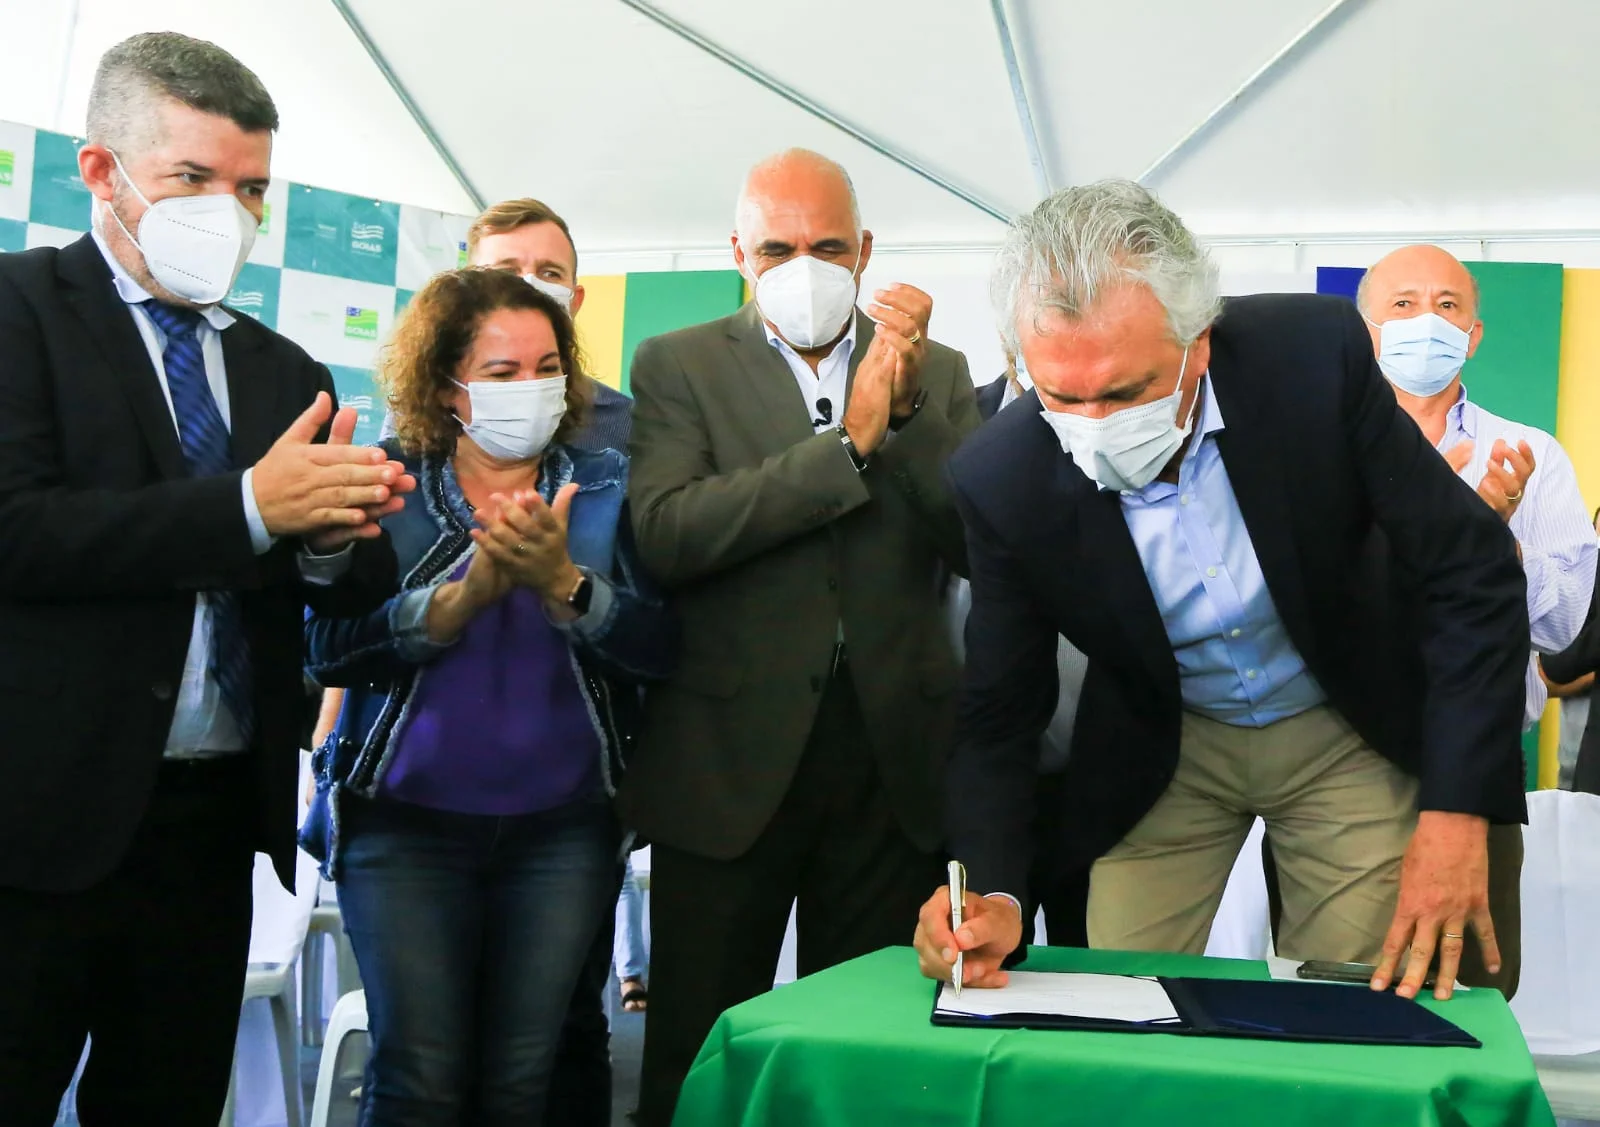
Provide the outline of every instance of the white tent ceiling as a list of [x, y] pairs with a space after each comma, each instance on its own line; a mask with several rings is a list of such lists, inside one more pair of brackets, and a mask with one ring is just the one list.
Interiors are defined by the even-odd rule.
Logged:
[[[1589, 0], [1468, 0], [1449, 8], [1424, 0], [1005, 0], [1047, 170], [1055, 184], [1143, 172], [1332, 6], [1337, 11], [1149, 181], [1201, 232], [1224, 237], [1541, 232], [1556, 236], [1600, 234], [1600, 84], [1592, 78], [1600, 5]], [[768, 152], [795, 144], [818, 148], [849, 167], [881, 246], [954, 247], [993, 244], [998, 221], [777, 95], [617, 0], [349, 0], [353, 14], [469, 181], [485, 199], [536, 193], [571, 219], [583, 251], [697, 251], [725, 247], [734, 196], [745, 167]], [[330, 0], [0, 0], [0, 117], [77, 133], [95, 60], [108, 45], [138, 30], [173, 28], [220, 42], [262, 75], [284, 113], [274, 171], [290, 179], [462, 213], [474, 205]], [[1038, 196], [989, 0], [656, 0], [660, 10], [1002, 211], [1024, 209]]]

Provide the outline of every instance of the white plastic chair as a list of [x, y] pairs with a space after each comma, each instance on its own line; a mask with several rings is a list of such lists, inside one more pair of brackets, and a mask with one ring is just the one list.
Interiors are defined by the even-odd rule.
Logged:
[[[296, 851], [295, 894], [284, 890], [268, 857], [258, 853], [253, 872], [253, 916], [247, 968], [233, 1070], [221, 1125], [225, 1127], [277, 1124], [299, 1127], [303, 1124], [303, 1096], [299, 1073], [299, 1028], [296, 1013], [296, 963], [303, 948], [319, 885], [316, 862], [303, 851]], [[296, 817], [305, 813], [299, 797], [309, 776], [310, 754], [301, 752], [299, 787], [296, 791]], [[264, 1064], [270, 1055], [278, 1058], [275, 1071]]]
[[1272, 949], [1270, 915], [1262, 856], [1265, 823], [1257, 817], [1232, 868], [1218, 911], [1214, 918], [1205, 954], [1214, 957], [1260, 960], [1267, 958]]
[[[239, 1103], [251, 1109], [244, 1123], [286, 1123], [288, 1127], [302, 1127], [303, 1100], [299, 1071], [299, 1030], [297, 1018], [295, 964], [304, 943], [317, 890], [316, 863], [302, 851], [297, 853], [296, 894], [285, 892], [268, 857], [258, 854], [253, 875], [254, 913], [238, 1045], [222, 1127], [231, 1127], [236, 1122]], [[250, 1002], [265, 999], [270, 1017], [271, 1037], [264, 1037], [260, 1025], [250, 1020]], [[270, 1043], [277, 1058], [279, 1084], [264, 1083], [260, 1066]], [[282, 1115], [277, 1115], [277, 1089], [281, 1089]]]
[[[322, 1044], [324, 1019], [339, 998], [361, 988], [359, 972], [348, 937], [345, 933], [338, 903], [336, 885], [328, 881], [322, 881], [316, 906], [313, 911], [300, 965], [301, 987], [301, 1038], [304, 1045], [315, 1048]], [[326, 971], [330, 961], [334, 965], [333, 982], [329, 984]], [[331, 956], [327, 949], [329, 942], [332, 946]]]
[[[327, 1127], [336, 1085], [349, 1083], [352, 1076], [359, 1075], [360, 1070], [346, 1066], [341, 1068], [340, 1055], [345, 1042], [354, 1035], [367, 1032], [368, 1020], [364, 991], [358, 990], [340, 998], [331, 1015], [324, 1040], [310, 1118], [309, 1127]], [[357, 1091], [348, 1091], [342, 1098], [354, 1098]]]
[[1521, 877], [1523, 954], [1519, 989], [1511, 1004], [1533, 1054], [1540, 1079], [1557, 1117], [1600, 1120], [1600, 972], [1591, 961], [1600, 939], [1600, 796], [1545, 789], [1528, 795], [1529, 824], [1524, 831], [1525, 858]]

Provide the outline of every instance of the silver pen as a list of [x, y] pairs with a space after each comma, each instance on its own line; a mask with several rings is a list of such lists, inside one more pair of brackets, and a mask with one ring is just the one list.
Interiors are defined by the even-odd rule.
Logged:
[[[951, 925], [953, 941], [955, 933], [961, 928], [966, 884], [966, 876], [964, 868], [958, 861], [950, 860], [947, 869], [951, 907]], [[964, 952], [957, 947], [952, 973], [952, 983], [955, 996], [959, 997], [962, 989]]]

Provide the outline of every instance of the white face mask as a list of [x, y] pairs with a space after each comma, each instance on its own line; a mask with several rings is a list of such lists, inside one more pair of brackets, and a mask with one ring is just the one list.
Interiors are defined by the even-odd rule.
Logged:
[[547, 378], [504, 381], [476, 380], [468, 384], [452, 381], [469, 395], [471, 422], [462, 422], [464, 433], [491, 457], [506, 461], [526, 461], [542, 453], [549, 444], [566, 412], [567, 377], [563, 375]]
[[[768, 269], [754, 280], [755, 299], [763, 317], [776, 328], [781, 337], [797, 349], [810, 349], [822, 347], [838, 337], [854, 311], [857, 292], [855, 269], [823, 261], [809, 255], [801, 255]], [[861, 262], [859, 248], [856, 266]]]
[[1040, 414], [1056, 433], [1063, 450], [1072, 456], [1076, 465], [1102, 490], [1126, 491], [1142, 489], [1157, 478], [1190, 432], [1198, 396], [1191, 404], [1189, 415], [1180, 427], [1176, 421], [1187, 361], [1186, 347], [1175, 391], [1162, 399], [1119, 410], [1099, 419], [1043, 409]]
[[140, 252], [154, 281], [178, 298], [203, 306], [216, 304], [226, 297], [252, 248], [259, 223], [234, 195], [211, 194], [171, 197], [151, 204], [126, 172], [116, 154], [112, 154], [123, 180], [148, 208], [138, 224], [138, 239], [133, 236], [109, 202], [105, 206], [127, 237]]
[[1436, 395], [1448, 388], [1464, 365], [1471, 339], [1470, 335], [1439, 315], [1429, 312], [1414, 317], [1388, 320], [1380, 326], [1368, 319], [1368, 323], [1380, 328], [1380, 347], [1378, 363], [1385, 376], [1398, 388], [1412, 395], [1424, 398]]
[[540, 278], [534, 274], [523, 274], [522, 279], [534, 288], [555, 300], [565, 310], [570, 314], [575, 294], [574, 290], [563, 285]]

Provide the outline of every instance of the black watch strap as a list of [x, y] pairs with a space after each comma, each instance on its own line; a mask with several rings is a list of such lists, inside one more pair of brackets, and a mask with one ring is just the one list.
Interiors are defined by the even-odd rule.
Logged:
[[839, 436], [843, 446], [857, 472], [862, 472], [867, 468], [868, 459], [860, 453], [853, 440], [842, 423], [835, 428]]
[[914, 418], [924, 404], [928, 391], [924, 388], [919, 390], [914, 399], [910, 412], [903, 416], [891, 416], [888, 425], [888, 429], [893, 432], [897, 432]]

